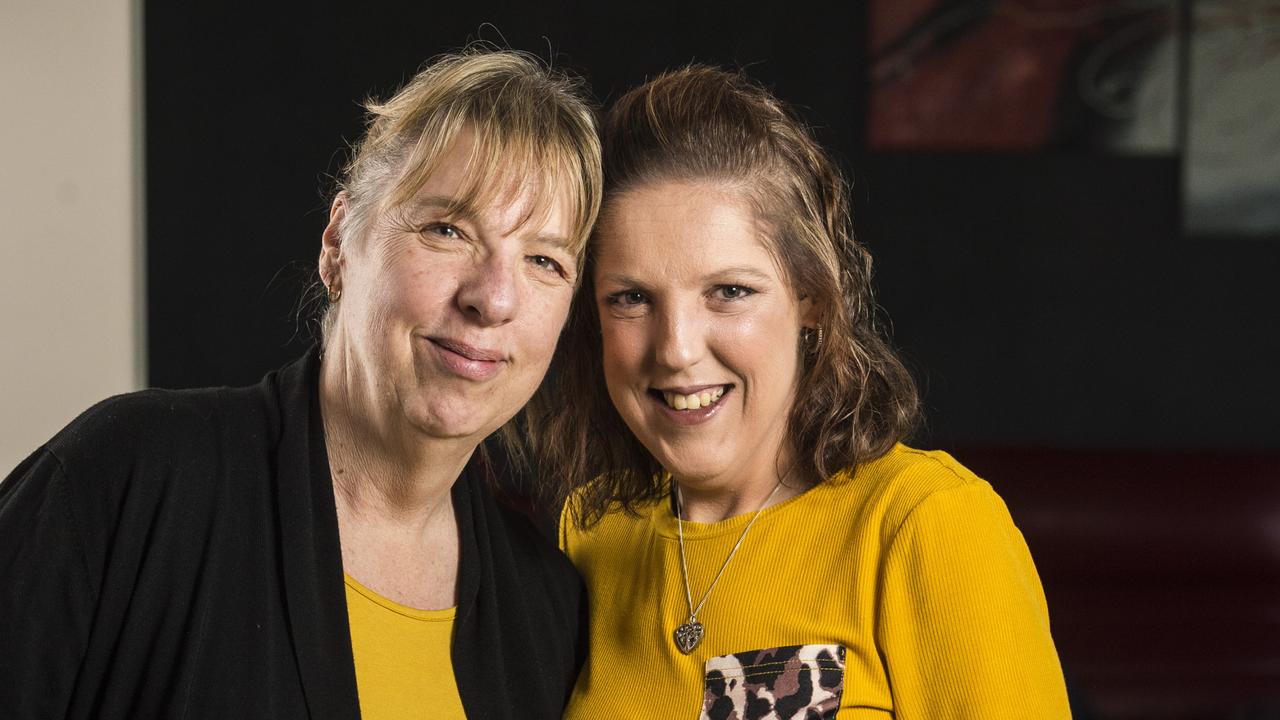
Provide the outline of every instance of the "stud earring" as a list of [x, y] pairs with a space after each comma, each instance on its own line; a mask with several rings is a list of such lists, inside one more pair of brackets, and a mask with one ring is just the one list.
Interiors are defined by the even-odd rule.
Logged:
[[341, 298], [342, 290], [336, 287], [329, 287], [327, 291], [327, 298], [330, 305], [338, 303]]

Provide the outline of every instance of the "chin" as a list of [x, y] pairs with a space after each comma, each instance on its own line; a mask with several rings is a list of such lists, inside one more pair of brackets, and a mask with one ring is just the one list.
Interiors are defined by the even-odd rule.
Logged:
[[476, 412], [475, 406], [469, 403], [461, 403], [461, 407], [451, 403], [442, 405], [427, 405], [406, 413], [413, 425], [426, 435], [439, 438], [462, 438], [472, 436], [483, 437], [491, 432], [502, 424], [489, 414], [482, 415]]
[[688, 461], [689, 453], [697, 453], [697, 448], [678, 453], [666, 452], [661, 457], [661, 465], [676, 478], [688, 481], [695, 481], [722, 476], [728, 469], [728, 463], [716, 457], [708, 457], [704, 454], [701, 460], [693, 462]]

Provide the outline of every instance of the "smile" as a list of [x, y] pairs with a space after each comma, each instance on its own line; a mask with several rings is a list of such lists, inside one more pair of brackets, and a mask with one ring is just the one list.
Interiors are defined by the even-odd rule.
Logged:
[[671, 391], [658, 391], [668, 406], [678, 411], [693, 410], [708, 407], [718, 402], [726, 392], [727, 386], [716, 386], [691, 393], [686, 393]]
[[722, 405], [723, 398], [733, 389], [733, 385], [707, 385], [670, 388], [650, 388], [648, 393], [661, 413], [669, 419], [679, 425], [694, 425], [708, 420], [715, 415]]
[[431, 337], [427, 339], [438, 361], [451, 373], [469, 380], [482, 381], [494, 377], [501, 369], [505, 361], [504, 356], [498, 351], [475, 347], [452, 339]]

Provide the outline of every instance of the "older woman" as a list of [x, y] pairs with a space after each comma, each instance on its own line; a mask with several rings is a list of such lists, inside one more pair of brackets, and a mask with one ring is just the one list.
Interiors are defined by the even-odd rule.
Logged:
[[560, 542], [587, 581], [591, 606], [590, 654], [570, 703], [567, 718], [882, 718], [1064, 718], [1069, 712], [1043, 594], [1026, 545], [993, 489], [945, 453], [902, 446], [918, 410], [915, 386], [875, 326], [868, 253], [851, 234], [845, 183], [803, 126], [769, 94], [738, 75], [696, 66], [661, 76], [621, 97], [605, 122], [605, 202], [589, 253], [584, 291], [567, 335], [558, 406], [541, 409], [544, 450], [568, 485], [582, 485], [563, 512]]
[[386, 103], [371, 105], [368, 132], [355, 151], [323, 234], [319, 270], [328, 298], [323, 347], [251, 388], [142, 392], [108, 400], [88, 411], [20, 465], [0, 487], [0, 705], [6, 718], [389, 718], [422, 717], [559, 718], [579, 665], [580, 579], [566, 560], [521, 519], [496, 505], [472, 456], [478, 444], [515, 415], [542, 380], [577, 284], [580, 253], [599, 206], [599, 148], [593, 117], [569, 81], [514, 53], [473, 53], [440, 58]]

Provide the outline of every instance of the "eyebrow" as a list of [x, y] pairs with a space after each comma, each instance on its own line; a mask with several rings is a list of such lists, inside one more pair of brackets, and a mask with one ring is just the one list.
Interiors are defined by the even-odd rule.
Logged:
[[567, 253], [574, 254], [568, 237], [560, 235], [537, 235], [534, 239], [534, 243], [549, 245]]
[[605, 275], [602, 279], [604, 282], [623, 286], [634, 287], [643, 287], [647, 284], [633, 277], [614, 273], [610, 273]]
[[[703, 280], [746, 276], [751, 279], [766, 283], [774, 281], [769, 275], [749, 266], [737, 266], [718, 269], [704, 276]], [[647, 283], [629, 275], [614, 273], [608, 273], [601, 278], [603, 282], [626, 286], [646, 287]]]
[[[455, 198], [439, 195], [418, 196], [407, 202], [414, 210], [431, 209], [438, 209], [450, 211], [451, 218], [475, 222], [476, 220], [466, 203], [462, 203]], [[567, 236], [555, 234], [540, 234], [533, 238], [534, 242], [541, 244], [548, 245], [572, 254], [572, 244]]]
[[436, 209], [451, 210], [460, 216], [469, 216], [468, 209], [465, 203], [461, 203], [455, 198], [438, 195], [430, 195], [428, 196], [416, 196], [405, 203], [413, 209]]
[[763, 282], [771, 282], [772, 278], [767, 274], [755, 268], [747, 266], [737, 266], [733, 267], [719, 269], [705, 276], [711, 278], [734, 276], [745, 276]]

